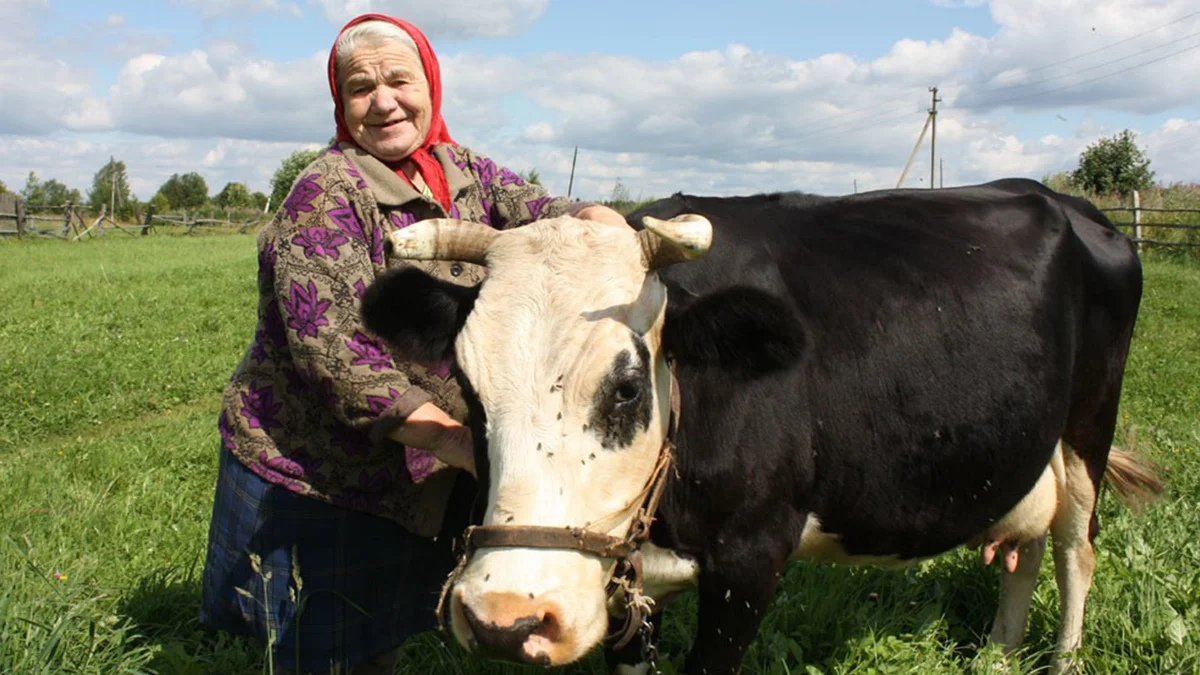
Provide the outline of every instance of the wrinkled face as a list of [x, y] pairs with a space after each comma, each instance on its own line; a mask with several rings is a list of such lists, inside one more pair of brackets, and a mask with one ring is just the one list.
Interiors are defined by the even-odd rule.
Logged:
[[408, 156], [422, 145], [428, 133], [432, 117], [430, 92], [419, 56], [410, 49], [392, 41], [376, 44], [361, 44], [351, 56], [339, 77], [344, 121], [354, 141], [370, 154], [384, 161], [398, 161]]
[[[554, 228], [537, 224], [504, 233], [488, 251], [489, 276], [456, 342], [457, 361], [485, 410], [490, 481], [484, 525], [576, 526], [623, 537], [658, 457], [670, 404], [670, 377], [660, 346], [666, 294], [655, 273], [646, 273], [633, 230], [568, 219]], [[478, 548], [449, 597], [450, 624], [457, 639], [466, 647], [510, 659], [547, 665], [568, 663], [582, 656], [603, 638], [607, 625], [605, 586], [613, 563], [579, 552], [522, 548]]]

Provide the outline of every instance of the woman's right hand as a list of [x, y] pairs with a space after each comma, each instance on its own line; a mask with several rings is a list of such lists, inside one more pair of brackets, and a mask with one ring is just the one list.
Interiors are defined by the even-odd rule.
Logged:
[[467, 471], [473, 476], [477, 476], [474, 460], [473, 438], [470, 429], [459, 423], [434, 404], [430, 402], [422, 405], [407, 417], [405, 423], [392, 431], [389, 436], [399, 443], [430, 452], [440, 460], [450, 466]]

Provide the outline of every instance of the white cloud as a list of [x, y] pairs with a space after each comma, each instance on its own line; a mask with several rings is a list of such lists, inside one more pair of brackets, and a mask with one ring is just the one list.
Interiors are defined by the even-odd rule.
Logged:
[[175, 137], [231, 137], [268, 141], [321, 142], [333, 135], [332, 107], [324, 74], [326, 56], [320, 53], [297, 61], [277, 62], [249, 57], [233, 43], [215, 43], [209, 50], [195, 50], [179, 55], [144, 54], [130, 59], [122, 69], [110, 93], [114, 123], [121, 131]]
[[991, 0], [992, 17], [1002, 27], [990, 43], [986, 58], [963, 66], [978, 72], [963, 84], [956, 105], [986, 109], [1007, 107], [1030, 108], [1101, 105], [1108, 109], [1146, 113], [1188, 103], [1200, 96], [1200, 77], [1185, 75], [1200, 73], [1200, 48], [1173, 54], [1200, 45], [1200, 38], [1186, 38], [1197, 31], [1197, 19], [1178, 21], [1196, 12], [1192, 0], [1098, 0], [1083, 5], [1075, 0]]
[[421, 28], [431, 41], [442, 39], [461, 39], [484, 36], [493, 37], [519, 34], [535, 22], [545, 10], [550, 0], [458, 0], [454, 2], [443, 0], [312, 0], [322, 7], [328, 20], [339, 27], [355, 16], [369, 12], [385, 14], [402, 18]]
[[243, 15], [262, 12], [271, 12], [284, 13], [298, 18], [304, 14], [301, 9], [296, 3], [277, 0], [175, 0], [180, 4], [194, 7], [200, 10], [205, 18], [209, 19], [232, 15]]

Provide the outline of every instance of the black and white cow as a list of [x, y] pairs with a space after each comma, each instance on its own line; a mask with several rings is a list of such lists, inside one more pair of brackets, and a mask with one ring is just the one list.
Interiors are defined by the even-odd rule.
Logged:
[[[689, 673], [736, 673], [789, 559], [906, 564], [973, 543], [1006, 566], [992, 638], [1009, 650], [1019, 645], [1049, 531], [1062, 601], [1057, 666], [1080, 645], [1084, 606], [1092, 576], [1097, 492], [1106, 473], [1147, 488], [1155, 480], [1124, 453], [1110, 453], [1125, 362], [1141, 294], [1141, 268], [1132, 243], [1091, 205], [1022, 179], [934, 191], [884, 191], [839, 198], [778, 194], [736, 198], [671, 197], [630, 217], [644, 232], [563, 218], [504, 232], [455, 221], [430, 221], [396, 232], [389, 244], [395, 257], [455, 259], [488, 265], [488, 277], [478, 288], [462, 289], [405, 268], [380, 279], [363, 302], [367, 325], [415, 359], [452, 358], [471, 403], [481, 483], [481, 523], [590, 528], [622, 536], [654, 467], [669, 415], [672, 369], [682, 395], [676, 461], [644, 554], [648, 590], [661, 598], [697, 584], [700, 626], [686, 665]], [[446, 596], [451, 630], [462, 645], [490, 656], [546, 665], [572, 663], [601, 642], [610, 625], [605, 590], [613, 562], [580, 551], [494, 546], [475, 550]]]

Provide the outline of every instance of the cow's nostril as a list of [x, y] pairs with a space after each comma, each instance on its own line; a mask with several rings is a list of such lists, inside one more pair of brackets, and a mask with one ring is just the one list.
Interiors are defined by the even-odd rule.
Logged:
[[539, 636], [550, 642], [558, 642], [561, 638], [561, 623], [558, 616], [554, 611], [547, 609], [541, 609], [538, 614], [540, 621], [540, 625], [535, 633]]

